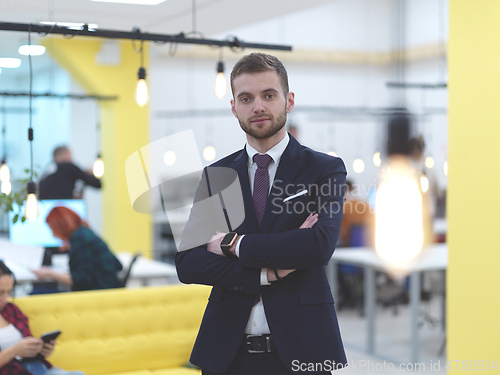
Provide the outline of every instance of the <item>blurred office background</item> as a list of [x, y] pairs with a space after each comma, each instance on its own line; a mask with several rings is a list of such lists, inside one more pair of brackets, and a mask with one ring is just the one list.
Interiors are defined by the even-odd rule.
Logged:
[[[448, 5], [445, 0], [381, 1], [338, 1], [293, 2], [277, 9], [264, 4], [248, 6], [230, 2], [218, 4], [200, 3], [196, 14], [197, 28], [207, 37], [221, 40], [232, 34], [244, 41], [293, 46], [293, 52], [276, 52], [288, 69], [291, 90], [296, 93], [296, 107], [289, 116], [288, 123], [297, 126], [301, 143], [317, 150], [334, 153], [345, 160], [350, 179], [364, 188], [358, 190], [362, 198], [366, 198], [381, 169], [373, 163], [374, 153], [385, 151], [387, 117], [391, 107], [404, 106], [414, 115], [414, 135], [422, 135], [426, 143], [425, 156], [433, 159], [436, 182], [442, 191], [448, 186], [445, 165], [447, 158], [447, 90], [427, 88], [397, 89], [388, 87], [388, 83], [407, 82], [433, 85], [447, 82]], [[220, 49], [201, 46], [158, 44], [150, 43], [147, 76], [151, 100], [147, 108], [149, 123], [136, 123], [137, 133], [147, 128], [150, 142], [187, 129], [193, 129], [200, 155], [208, 145], [215, 149], [215, 159], [202, 161], [208, 164], [240, 148], [245, 143], [244, 135], [229, 109], [230, 90], [222, 100], [214, 95], [214, 84]], [[101, 147], [98, 126], [103, 125], [100, 105], [94, 100], [35, 98], [33, 124], [35, 130], [34, 153], [35, 165], [40, 173], [50, 164], [52, 149], [65, 143], [72, 150], [75, 162], [83, 168], [91, 167]], [[133, 10], [145, 11], [138, 5], [115, 5], [129, 16], [118, 20], [109, 13], [91, 14], [92, 7], [105, 5], [83, 1], [70, 6], [54, 2], [53, 12], [4, 12], [2, 21], [27, 21], [92, 22], [103, 28], [129, 30], [131, 25], [141, 27], [142, 31], [169, 33], [188, 32], [192, 26], [191, 4], [183, 4], [181, 13], [156, 17], [156, 21], [140, 14], [134, 19]], [[3, 119], [6, 125], [6, 150], [13, 180], [25, 177], [23, 170], [29, 166], [29, 151], [26, 139], [28, 98], [0, 97], [6, 112]], [[60, 63], [61, 56], [47, 52], [33, 58], [33, 91], [37, 93], [86, 94], [81, 85]], [[27, 91], [29, 84], [28, 58], [18, 54], [18, 47], [28, 41], [25, 33], [1, 32], [2, 56], [22, 58], [18, 69], [3, 68], [0, 77], [0, 92]], [[109, 67], [121, 64], [121, 49], [133, 49], [131, 42], [105, 40], [96, 58]], [[102, 192], [86, 189], [84, 197], [88, 203], [90, 224], [102, 234]], [[232, 67], [239, 57], [251, 50], [236, 53], [225, 47], [222, 54], [227, 81]], [[50, 52], [51, 37], [41, 38], [34, 33], [32, 44], [45, 44]], [[356, 173], [352, 164], [359, 158], [365, 166]], [[132, 96], [133, 92], [115, 92], [109, 87], [109, 91], [120, 97]], [[137, 55], [137, 69], [141, 61]], [[105, 4], [111, 10], [114, 4]]]
[[[293, 52], [267, 52], [278, 55], [288, 70], [290, 88], [296, 95], [296, 106], [288, 118], [288, 124], [298, 127], [298, 141], [316, 150], [333, 152], [344, 160], [350, 180], [358, 186], [358, 198], [367, 200], [372, 187], [376, 186], [382, 167], [374, 164], [374, 155], [379, 151], [384, 164], [387, 119], [393, 107], [406, 107], [411, 114], [413, 123], [412, 136], [422, 136], [425, 142], [424, 160], [443, 198], [448, 188], [448, 59], [449, 5], [447, 0], [389, 0], [239, 1], [198, 1], [195, 15], [190, 1], [170, 0], [154, 8], [140, 5], [109, 4], [82, 0], [67, 2], [55, 0], [52, 8], [35, 11], [1, 10], [0, 19], [4, 22], [39, 22], [43, 21], [96, 23], [99, 28], [129, 31], [136, 25], [144, 32], [173, 34], [198, 30], [207, 38], [222, 39], [235, 35], [242, 41], [291, 45]], [[89, 225], [105, 239], [114, 251], [141, 252], [162, 261], [169, 261], [175, 252], [166, 219], [161, 213], [161, 202], [150, 202], [154, 215], [142, 215], [132, 210], [124, 178], [124, 164], [127, 157], [148, 143], [192, 128], [204, 166], [241, 148], [246, 139], [230, 109], [229, 73], [240, 56], [255, 50], [235, 51], [203, 46], [145, 43], [147, 79], [151, 100], [138, 116], [112, 118], [112, 104], [91, 99], [37, 98], [33, 100], [34, 153], [35, 167], [40, 174], [51, 161], [53, 148], [65, 144], [71, 148], [75, 163], [84, 168], [91, 167], [98, 153], [102, 151], [106, 168], [102, 191], [85, 189]], [[105, 92], [92, 92], [98, 85], [85, 79], [93, 74], [85, 71], [85, 63], [92, 72], [101, 72], [94, 66], [104, 66], [112, 70], [133, 66], [126, 80], [135, 81], [141, 58], [130, 41], [103, 40], [96, 45], [84, 38], [65, 39], [61, 36], [43, 37], [33, 34], [31, 44], [43, 44], [48, 49], [44, 55], [33, 57], [33, 92], [115, 95], [129, 102], [133, 100], [133, 87], [126, 91], [109, 86]], [[379, 305], [381, 318], [376, 329], [383, 334], [380, 342], [382, 358], [368, 357], [356, 348], [364, 344], [364, 319], [354, 308], [339, 312], [345, 340], [354, 344], [351, 354], [355, 358], [381, 361], [384, 356], [398, 357], [401, 362], [410, 360], [408, 335], [397, 336], [397, 332], [408, 332], [409, 307], [401, 302], [398, 311]], [[25, 178], [30, 156], [26, 132], [28, 125], [28, 98], [4, 96], [0, 98], [2, 123], [5, 127], [5, 151], [13, 180]], [[421, 357], [427, 361], [441, 361], [441, 373], [446, 362], [443, 302], [445, 285], [443, 278], [428, 280], [427, 291], [435, 291], [436, 297], [430, 296], [420, 324], [423, 336]], [[18, 47], [28, 41], [25, 33], [0, 31], [0, 57], [18, 57], [22, 63], [17, 69], [1, 68], [0, 92], [28, 91], [29, 82], [28, 56], [19, 56]], [[221, 100], [214, 95], [214, 85], [220, 56], [224, 63], [229, 92]], [[445, 209], [436, 207], [433, 218], [441, 220], [440, 233], [446, 233]], [[9, 225], [6, 215], [1, 213], [0, 227], [5, 236]], [[87, 52], [94, 51], [79, 67], [74, 61]], [[464, 6], [457, 10], [457, 20], [466, 19]], [[411, 83], [414, 87], [396, 88], [390, 83]], [[150, 167], [160, 169], [165, 160], [155, 160]], [[205, 158], [203, 152], [209, 145], [216, 152]], [[460, 133], [462, 151], [468, 133]], [[457, 101], [462, 109], [470, 98]], [[182, 192], [176, 192], [171, 199], [182, 199]], [[478, 147], [478, 140], [471, 137], [471, 143]], [[457, 353], [465, 353], [457, 344]], [[467, 228], [461, 221], [457, 228]]]

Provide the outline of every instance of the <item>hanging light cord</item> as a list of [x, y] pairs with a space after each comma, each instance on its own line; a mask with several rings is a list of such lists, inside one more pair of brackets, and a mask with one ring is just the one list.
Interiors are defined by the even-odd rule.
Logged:
[[28, 138], [30, 143], [30, 181], [33, 181], [33, 139], [32, 116], [32, 97], [33, 75], [32, 68], [31, 45], [31, 28], [32, 24], [30, 22], [28, 33], [28, 43], [30, 51], [28, 55], [29, 59], [29, 70], [30, 74], [29, 79], [29, 124]]
[[4, 95], [2, 102], [2, 134], [3, 152], [3, 156], [2, 161], [5, 160], [6, 160], [6, 106], [5, 104], [6, 98]]
[[143, 45], [144, 39], [141, 38], [140, 51], [140, 66], [143, 67], [144, 67], [144, 60]]
[[196, 32], [196, 0], [192, 0], [192, 28], [193, 32]]
[[95, 113], [96, 117], [96, 143], [98, 152], [98, 156], [100, 156], [101, 152], [100, 137], [100, 132], [101, 126], [99, 108], [99, 102], [97, 99], [96, 101]]

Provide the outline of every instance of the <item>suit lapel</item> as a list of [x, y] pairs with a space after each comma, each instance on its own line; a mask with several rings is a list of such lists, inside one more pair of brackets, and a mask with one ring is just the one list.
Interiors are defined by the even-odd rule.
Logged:
[[279, 164], [274, 180], [273, 186], [267, 200], [266, 207], [260, 229], [260, 233], [268, 233], [279, 213], [282, 202], [286, 195], [285, 187], [292, 184], [302, 164], [300, 158], [300, 144], [292, 137], [290, 137], [290, 141], [281, 158]]
[[240, 182], [244, 202], [245, 212], [245, 218], [244, 223], [246, 227], [246, 233], [258, 233], [259, 231], [258, 225], [253, 202], [253, 198], [251, 193], [248, 172], [248, 159], [247, 154], [244, 148], [241, 153], [235, 158], [230, 167], [237, 171]]

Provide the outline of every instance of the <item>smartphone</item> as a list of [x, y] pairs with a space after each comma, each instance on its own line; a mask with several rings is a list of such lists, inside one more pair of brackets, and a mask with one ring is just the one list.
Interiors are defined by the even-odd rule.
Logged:
[[45, 343], [49, 343], [50, 341], [54, 340], [62, 333], [61, 330], [56, 330], [48, 332], [47, 332], [41, 335], [40, 339]]

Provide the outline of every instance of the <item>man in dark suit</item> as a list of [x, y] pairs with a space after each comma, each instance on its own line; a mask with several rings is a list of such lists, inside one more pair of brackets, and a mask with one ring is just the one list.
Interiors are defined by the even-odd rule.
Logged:
[[[241, 185], [245, 213], [244, 222], [231, 233], [214, 233], [208, 244], [177, 252], [176, 261], [180, 282], [209, 285], [213, 287], [191, 358], [191, 362], [201, 367], [204, 375], [219, 374], [231, 375], [248, 374], [264, 375], [299, 374], [326, 374], [347, 364], [338, 326], [333, 299], [324, 270], [332, 255], [339, 235], [343, 214], [343, 205], [346, 170], [341, 159], [317, 152], [301, 145], [285, 131], [286, 115], [294, 108], [294, 93], [289, 92], [287, 73], [281, 62], [275, 57], [257, 52], [244, 57], [235, 65], [231, 74], [232, 99], [230, 108], [248, 137], [245, 148], [215, 163], [212, 167], [225, 167], [236, 171]], [[206, 217], [207, 222], [214, 219]]]

